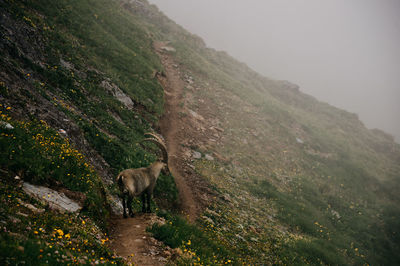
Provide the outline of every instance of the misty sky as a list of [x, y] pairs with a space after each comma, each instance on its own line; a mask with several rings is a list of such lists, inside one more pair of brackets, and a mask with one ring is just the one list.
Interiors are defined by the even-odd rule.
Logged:
[[202, 37], [209, 47], [225, 51], [267, 77], [288, 80], [299, 85], [302, 91], [340, 108], [356, 113], [368, 128], [379, 128], [393, 135], [400, 141], [400, 0], [149, 0], [172, 19], [193, 33]]

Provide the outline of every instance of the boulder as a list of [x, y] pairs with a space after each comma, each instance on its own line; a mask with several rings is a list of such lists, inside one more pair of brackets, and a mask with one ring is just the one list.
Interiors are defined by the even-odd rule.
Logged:
[[134, 105], [134, 104], [131, 98], [124, 93], [118, 86], [112, 83], [108, 80], [103, 80], [101, 84], [101, 87], [105, 88], [108, 91], [123, 104], [129, 109], [132, 109]]
[[200, 152], [194, 151], [193, 150], [192, 157], [195, 159], [201, 159], [202, 155]]
[[25, 192], [29, 195], [48, 205], [51, 209], [56, 210], [62, 212], [79, 212], [82, 208], [78, 203], [73, 200], [69, 198], [63, 193], [56, 191], [46, 187], [33, 185], [25, 182], [22, 187]]
[[110, 206], [113, 213], [117, 215], [122, 215], [123, 213], [123, 208], [121, 200], [116, 196], [110, 194], [108, 195], [107, 196], [108, 201], [110, 204]]
[[5, 129], [10, 130], [11, 130], [15, 128], [10, 124], [6, 122], [2, 121], [0, 121], [0, 126]]
[[74, 65], [70, 62], [66, 61], [61, 58], [60, 61], [60, 65], [66, 69], [69, 70], [74, 70]]
[[170, 52], [176, 52], [176, 49], [172, 47], [168, 46], [163, 46], [159, 48], [163, 51]]
[[206, 160], [213, 161], [214, 159], [211, 155], [207, 154], [206, 153], [205, 158]]

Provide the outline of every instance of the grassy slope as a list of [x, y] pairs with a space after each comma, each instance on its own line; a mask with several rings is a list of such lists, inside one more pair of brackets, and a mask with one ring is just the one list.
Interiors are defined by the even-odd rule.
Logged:
[[[155, 156], [135, 144], [143, 138], [143, 133], [155, 127], [163, 109], [162, 88], [153, 76], [153, 72], [162, 69], [158, 58], [153, 52], [151, 40], [135, 17], [128, 14], [114, 1], [12, 1], [5, 1], [0, 4], [2, 16], [0, 70], [1, 109], [2, 119], [13, 125], [14, 130], [1, 129], [1, 176], [2, 198], [1, 215], [3, 223], [0, 244], [3, 251], [0, 260], [9, 263], [31, 259], [37, 264], [52, 263], [90, 262], [99, 261], [111, 263], [119, 262], [105, 247], [109, 211], [107, 194], [115, 194], [116, 188], [106, 184], [123, 168], [147, 166]], [[16, 203], [19, 198], [40, 208], [40, 204], [26, 196], [13, 180], [15, 175], [21, 176], [25, 181], [53, 187], [62, 187], [85, 194], [86, 199], [84, 210], [79, 216], [49, 212], [46, 216], [37, 215]], [[156, 193], [165, 206], [172, 206], [176, 200], [176, 189], [171, 176], [162, 176], [159, 182], [165, 189]], [[134, 101], [134, 108], [129, 110], [100, 85], [105, 80], [116, 85]], [[68, 138], [61, 137], [56, 131], [61, 128], [67, 129]], [[26, 218], [18, 213], [29, 213]], [[23, 232], [29, 228], [28, 235]]]
[[[342, 264], [346, 263], [395, 264], [399, 262], [399, 223], [395, 221], [400, 217], [399, 198], [396, 192], [399, 187], [399, 173], [400, 147], [391, 138], [380, 132], [367, 130], [355, 115], [320, 102], [295, 90], [286, 89], [281, 83], [261, 76], [222, 52], [207, 49], [201, 41], [164, 17], [153, 6], [151, 18], [142, 17], [150, 24], [160, 29], [160, 39], [171, 41], [171, 45], [177, 49], [176, 58], [183, 70], [194, 77], [195, 85], [203, 89], [196, 92], [198, 98], [208, 99], [227, 134], [223, 145], [211, 147], [208, 152], [216, 151], [227, 157], [232, 164], [201, 162], [196, 165], [199, 172], [236, 200], [237, 208], [216, 206], [222, 217], [210, 215], [220, 225], [215, 231], [234, 249], [242, 245], [237, 251], [250, 254], [247, 258], [251, 263], [257, 255], [257, 262], [264, 261], [290, 263]], [[266, 234], [255, 234], [248, 229], [257, 225], [265, 230]], [[257, 242], [250, 240], [254, 235], [262, 239]], [[195, 103], [192, 108], [201, 112], [201, 108]], [[303, 144], [297, 143], [296, 138], [302, 139]], [[255, 218], [256, 222], [248, 222], [249, 218]], [[241, 211], [252, 208], [253, 212]]]
[[[49, 103], [56, 112], [72, 121], [83, 134], [70, 139], [83, 154], [89, 148], [96, 150], [108, 163], [111, 175], [124, 168], [145, 165], [154, 158], [134, 144], [140, 139], [144, 131], [156, 126], [163, 104], [161, 87], [152, 74], [162, 68], [151, 44], [153, 40], [170, 41], [177, 51], [175, 56], [181, 69], [195, 78], [195, 85], [203, 89], [196, 91], [194, 97], [206, 99], [225, 130], [223, 144], [207, 147], [225, 156], [230, 163], [198, 161], [195, 168], [222, 193], [228, 195], [231, 200], [210, 207], [216, 212], [207, 214], [214, 222], [201, 221], [196, 230], [177, 218], [167, 215], [170, 222], [163, 228], [154, 228], [153, 232], [171, 246], [182, 246], [194, 258], [207, 263], [292, 263], [335, 264], [392, 264], [398, 262], [399, 232], [399, 199], [395, 192], [399, 186], [399, 146], [382, 133], [369, 131], [359, 122], [356, 116], [319, 102], [302, 93], [283, 88], [280, 83], [261, 76], [222, 52], [207, 49], [199, 38], [185, 31], [146, 3], [121, 6], [119, 1], [7, 1], [1, 5], [15, 21], [21, 31], [26, 30], [41, 38], [30, 40], [33, 48], [26, 48], [21, 41], [10, 35], [2, 39], [1, 62], [1, 91], [5, 106], [12, 106], [11, 115], [26, 118], [20, 111], [29, 112], [35, 104]], [[135, 108], [129, 111], [100, 85], [107, 77], [135, 101]], [[5, 160], [1, 167], [11, 173], [3, 179], [10, 181], [11, 174], [26, 170], [26, 161], [11, 165]], [[19, 237], [8, 239], [9, 234], [2, 234], [3, 244], [18, 253]], [[62, 225], [49, 226], [60, 217], [52, 217], [42, 223], [49, 235]], [[40, 245], [33, 244], [34, 256], [38, 258], [42, 245], [49, 246], [44, 237]], [[171, 188], [171, 202], [175, 199], [170, 177], [162, 177], [163, 185]], [[71, 190], [86, 191], [77, 187], [68, 185], [69, 181], [59, 174], [60, 181]], [[33, 232], [24, 244], [30, 246], [39, 236]], [[39, 158], [37, 163], [44, 166], [42, 172], [49, 173], [47, 161]], [[60, 58], [73, 64], [73, 70], [63, 67]], [[80, 145], [78, 139], [83, 136], [88, 142], [87, 147]], [[25, 175], [34, 181], [40, 174], [33, 172]], [[80, 233], [66, 226], [63, 231], [76, 232], [77, 240]], [[40, 109], [29, 118], [41, 117]], [[48, 121], [56, 130], [60, 126], [53, 121]], [[194, 104], [191, 108], [200, 112], [201, 106]], [[2, 143], [9, 146], [8, 138], [1, 138]], [[21, 193], [6, 186], [9, 193]], [[19, 211], [2, 209], [3, 214]], [[303, 140], [304, 144], [296, 143], [296, 137]], [[63, 164], [63, 170], [70, 170], [68, 164]], [[89, 212], [87, 217], [97, 218]], [[99, 254], [89, 259], [99, 259]], [[47, 180], [56, 176], [46, 175]]]
[[[106, 200], [104, 196], [104, 188], [100, 179], [93, 169], [85, 161], [84, 156], [72, 147], [68, 141], [63, 139], [44, 122], [31, 122], [17, 121], [11, 118], [5, 108], [1, 108], [1, 121], [9, 123], [14, 127], [11, 131], [3, 128], [0, 137], [0, 164], [2, 168], [2, 176], [0, 180], [0, 218], [2, 222], [2, 232], [0, 236], [0, 261], [7, 265], [26, 263], [34, 265], [83, 263], [99, 262], [111, 264], [120, 263], [120, 259], [115, 257], [107, 248], [105, 244], [108, 240], [105, 228], [109, 214]], [[23, 174], [25, 181], [42, 185], [55, 184], [61, 185], [65, 188], [82, 193], [86, 199], [83, 211], [78, 215], [66, 213], [62, 214], [48, 210], [42, 203], [27, 196], [21, 188], [21, 184], [14, 179], [15, 173]], [[36, 212], [35, 208], [41, 210]]]

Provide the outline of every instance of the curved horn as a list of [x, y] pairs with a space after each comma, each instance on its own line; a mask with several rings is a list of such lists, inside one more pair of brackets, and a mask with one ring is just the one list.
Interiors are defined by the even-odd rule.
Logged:
[[164, 143], [159, 141], [157, 137], [157, 139], [155, 138], [147, 138], [142, 141], [149, 141], [155, 143], [160, 149], [162, 153], [163, 157], [163, 162], [168, 164], [168, 155], [166, 147]]
[[154, 133], [148, 132], [143, 135], [147, 136], [152, 137], [159, 141], [161, 143], [165, 145], [165, 143], [163, 139], [163, 138], [156, 134]]

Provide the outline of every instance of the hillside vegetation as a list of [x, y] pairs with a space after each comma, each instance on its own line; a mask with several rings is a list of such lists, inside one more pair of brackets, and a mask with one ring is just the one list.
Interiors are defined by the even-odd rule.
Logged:
[[[200, 38], [186, 31], [144, 0], [58, 0], [29, 0], [19, 1], [5, 0], [0, 3], [0, 105], [1, 110], [0, 139], [1, 195], [0, 218], [0, 260], [10, 264], [31, 260], [35, 264], [60, 263], [124, 263], [107, 248], [110, 214], [116, 211], [114, 176], [122, 169], [146, 166], [156, 158], [149, 143], [145, 150], [139, 143], [147, 131], [160, 131], [159, 121], [164, 114], [164, 92], [159, 78], [169, 74], [153, 44], [160, 41], [170, 48], [162, 52], [175, 62], [169, 68], [179, 74], [185, 86], [181, 99], [182, 138], [180, 148], [184, 161], [182, 168], [206, 182], [214, 194], [199, 192], [195, 182], [190, 184], [203, 204], [196, 223], [190, 224], [179, 215], [177, 190], [172, 176], [160, 176], [153, 205], [167, 222], [148, 229], [154, 236], [172, 248], [180, 248], [184, 255], [170, 263], [185, 264], [283, 264], [287, 265], [316, 264], [352, 264], [397, 265], [400, 261], [400, 147], [390, 136], [379, 130], [368, 130], [359, 120], [357, 115], [338, 109], [302, 93], [296, 85], [263, 77], [225, 53], [208, 48]], [[84, 194], [83, 209], [79, 214], [62, 214], [48, 210], [46, 206], [24, 194], [16, 175], [26, 182]], [[46, 216], [35, 213], [25, 207], [28, 202], [39, 208], [46, 208]]]

